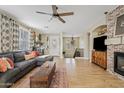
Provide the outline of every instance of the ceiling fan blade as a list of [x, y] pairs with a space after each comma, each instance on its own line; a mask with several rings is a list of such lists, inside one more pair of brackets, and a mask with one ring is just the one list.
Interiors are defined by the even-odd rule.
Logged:
[[56, 16], [57, 12], [57, 6], [56, 5], [52, 5], [53, 14], [55, 14]]
[[36, 11], [36, 13], [42, 14], [51, 15], [53, 14], [42, 12]]
[[59, 15], [58, 18], [61, 22], [65, 23], [65, 22]]
[[58, 13], [59, 16], [69, 16], [75, 14], [72, 12], [69, 12], [65, 13]]

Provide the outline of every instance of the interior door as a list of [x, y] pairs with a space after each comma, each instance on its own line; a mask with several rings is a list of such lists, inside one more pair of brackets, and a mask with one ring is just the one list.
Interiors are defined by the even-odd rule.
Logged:
[[57, 56], [61, 55], [60, 54], [60, 40], [59, 35], [51, 35], [49, 38], [49, 51], [50, 55]]

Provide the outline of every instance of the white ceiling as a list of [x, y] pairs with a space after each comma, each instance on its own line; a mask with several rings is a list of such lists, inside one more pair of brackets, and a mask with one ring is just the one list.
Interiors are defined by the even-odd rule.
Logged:
[[[102, 20], [103, 22], [105, 21], [105, 17], [104, 12], [109, 11], [115, 8], [117, 6], [107, 5], [66, 5], [58, 6], [59, 10], [57, 11], [62, 12], [74, 11], [74, 15], [72, 16], [61, 17], [67, 22], [64, 24], [59, 21], [59, 20], [54, 18], [51, 22], [47, 21], [52, 17], [48, 15], [37, 14], [36, 11], [40, 11], [50, 13], [52, 13], [52, 9], [50, 5], [49, 6], [47, 5], [0, 5], [0, 9], [4, 10], [9, 13], [13, 15], [19, 20], [33, 27], [35, 27], [42, 30], [47, 33], [56, 33], [63, 32], [71, 34], [79, 34], [83, 32], [83, 31], [87, 31], [90, 27], [94, 26], [97, 22]], [[45, 28], [45, 26], [48, 26], [48, 28]]]

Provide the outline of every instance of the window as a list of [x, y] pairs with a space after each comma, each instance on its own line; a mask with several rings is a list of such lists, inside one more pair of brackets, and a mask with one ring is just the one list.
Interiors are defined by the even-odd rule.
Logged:
[[29, 50], [30, 48], [30, 32], [22, 30], [21, 28], [20, 30], [19, 43], [19, 49], [22, 50]]

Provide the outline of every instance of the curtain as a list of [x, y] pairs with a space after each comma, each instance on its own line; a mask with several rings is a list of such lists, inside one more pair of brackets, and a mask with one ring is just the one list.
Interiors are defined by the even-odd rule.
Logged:
[[19, 44], [19, 32], [18, 28], [19, 28], [18, 24], [16, 23], [17, 22], [7, 16], [2, 14], [0, 16], [1, 23], [0, 26], [1, 30], [0, 28], [1, 32], [0, 30], [0, 39], [1, 37], [0, 42], [1, 45], [0, 48], [1, 51], [0, 52], [6, 52], [18, 50]]
[[34, 45], [34, 33], [36, 32], [32, 31], [31, 30], [30, 37], [30, 50], [32, 50]]
[[10, 29], [9, 18], [6, 16], [5, 15], [1, 15], [1, 51], [3, 52], [12, 51], [12, 46], [11, 48], [12, 40]]
[[[0, 14], [0, 52], [8, 52], [20, 50], [28, 50], [30, 49], [31, 51], [34, 45], [34, 30], [23, 25], [23, 26], [21, 25], [16, 21], [12, 18], [8, 16], [5, 14]], [[21, 32], [21, 36], [20, 34]], [[21, 41], [20, 39], [21, 37]]]
[[19, 25], [16, 23], [17, 22], [12, 19], [10, 19], [10, 25], [11, 29], [10, 30], [12, 38], [12, 45], [11, 43], [12, 47], [12, 51], [17, 51], [19, 48]]
[[29, 50], [30, 48], [30, 33], [29, 29], [25, 27], [20, 25], [19, 30], [20, 35], [19, 38], [19, 49], [22, 50]]

